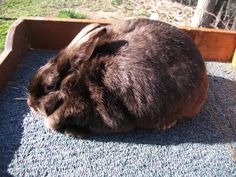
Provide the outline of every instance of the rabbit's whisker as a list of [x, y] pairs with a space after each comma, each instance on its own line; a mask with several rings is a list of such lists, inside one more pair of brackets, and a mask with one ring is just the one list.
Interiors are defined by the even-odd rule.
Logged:
[[14, 100], [21, 101], [27, 101], [27, 98], [14, 98]]
[[33, 70], [34, 71], [38, 70], [32, 66], [25, 65], [21, 65], [18, 67], [25, 67]]
[[9, 86], [9, 88], [17, 90], [19, 90], [19, 88], [17, 87]]

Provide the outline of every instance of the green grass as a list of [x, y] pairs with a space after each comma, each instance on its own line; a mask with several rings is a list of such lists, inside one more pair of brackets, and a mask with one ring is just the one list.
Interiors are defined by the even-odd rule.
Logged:
[[143, 11], [139, 13], [138, 12], [138, 16], [141, 16], [150, 17], [151, 14], [149, 12]]
[[87, 15], [83, 13], [72, 11], [74, 10], [61, 10], [60, 12], [59, 10], [57, 17], [60, 18], [72, 18], [83, 19], [87, 17]]
[[[137, 15], [138, 12], [133, 13], [133, 8], [129, 1], [117, 0], [4, 0], [0, 5], [0, 17], [17, 18], [23, 16], [32, 16], [49, 17], [72, 18], [89, 18], [89, 11], [92, 12], [98, 11], [113, 12], [117, 11], [118, 9], [121, 10], [127, 14], [133, 15]], [[7, 31], [10, 26], [14, 21], [12, 20], [8, 21], [0, 19], [0, 51], [2, 51], [4, 47]], [[95, 15], [91, 18], [97, 18]], [[84, 8], [88, 11], [83, 11]], [[145, 14], [142, 15], [146, 16]]]
[[111, 0], [111, 4], [114, 6], [118, 6], [122, 4], [122, 0]]
[[0, 20], [0, 52], [4, 49], [6, 36], [7, 35], [7, 31], [12, 23], [14, 22], [12, 21], [6, 21]]
[[[57, 0], [6, 0], [1, 4], [0, 5], [0, 17], [15, 18], [17, 18], [21, 16], [42, 16], [40, 17], [46, 16], [55, 17], [61, 14], [59, 14], [59, 10], [67, 8], [69, 9], [74, 8], [86, 2], [91, 2], [88, 0]], [[10, 26], [14, 21], [12, 21], [0, 20], [0, 53], [4, 48], [7, 31]], [[86, 18], [85, 14], [80, 13], [76, 13], [72, 11], [70, 13], [64, 14], [66, 19], [67, 18]]]
[[[105, 1], [101, 0], [92, 1], [90, 0], [4, 0], [4, 1], [0, 6], [0, 17], [15, 18], [17, 18], [21, 16], [33, 16], [50, 17], [73, 18], [87, 18], [86, 14], [80, 12], [76, 12], [76, 7], [88, 8], [93, 11], [100, 9], [111, 9], [112, 5], [108, 3], [102, 3]], [[5, 43], [6, 34], [9, 27], [13, 22], [14, 21], [10, 21], [0, 20], [0, 51], [2, 51], [4, 47]], [[62, 10], [65, 9], [75, 9], [74, 11], [72, 10]], [[106, 0], [109, 1], [111, 0]]]

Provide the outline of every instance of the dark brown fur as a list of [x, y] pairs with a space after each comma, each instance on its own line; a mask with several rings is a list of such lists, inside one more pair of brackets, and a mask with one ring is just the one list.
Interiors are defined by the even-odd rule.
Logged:
[[[80, 52], [86, 55], [86, 51], [79, 47], [76, 49], [66, 49], [61, 52], [45, 66], [38, 71], [29, 84], [29, 90], [30, 96], [28, 100], [29, 106], [39, 112], [46, 114], [48, 120], [54, 120], [48, 126], [53, 129], [57, 129], [68, 126], [73, 126], [72, 132], [75, 133], [75, 125], [77, 128], [77, 133], [82, 136], [88, 132], [98, 133], [103, 132], [123, 132], [137, 128], [165, 128], [183, 117], [191, 117], [197, 114], [200, 110], [207, 96], [208, 82], [205, 66], [201, 56], [193, 41], [186, 35], [182, 32], [174, 27], [162, 22], [143, 19], [137, 19], [120, 22], [106, 27], [100, 35], [96, 36], [97, 42], [96, 47], [87, 59], [80, 59]], [[56, 87], [51, 91], [45, 91], [46, 86], [53, 82], [57, 82]]]

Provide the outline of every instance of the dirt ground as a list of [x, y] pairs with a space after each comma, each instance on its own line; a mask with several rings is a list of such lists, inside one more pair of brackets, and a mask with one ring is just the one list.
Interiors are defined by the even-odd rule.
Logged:
[[[79, 14], [80, 17], [92, 19], [121, 19], [139, 17], [151, 18], [152, 19], [159, 20], [179, 26], [189, 26], [194, 13], [194, 6], [188, 6], [178, 2], [182, 0], [167, 0], [39, 0], [0, 0], [0, 53], [4, 48], [7, 31], [12, 24], [18, 17], [25, 16], [55, 17], [59, 17], [58, 14], [62, 11], [66, 10], [70, 10], [74, 13]], [[62, 18], [73, 18], [68, 15]]]
[[99, 10], [95, 10], [91, 7], [83, 6], [84, 5], [75, 8], [78, 10], [83, 12], [88, 15], [89, 18], [99, 18], [118, 19], [138, 17], [143, 17], [152, 18], [152, 19], [165, 21], [165, 22], [180, 26], [189, 26], [191, 22], [192, 17], [194, 13], [194, 8], [196, 7], [184, 5], [180, 3], [167, 0], [129, 0], [127, 1], [123, 1], [121, 2], [123, 3], [118, 6], [114, 6], [103, 8]]

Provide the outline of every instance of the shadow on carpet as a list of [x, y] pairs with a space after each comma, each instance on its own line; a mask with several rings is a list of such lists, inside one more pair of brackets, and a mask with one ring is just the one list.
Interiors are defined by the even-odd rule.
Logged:
[[207, 62], [209, 78], [209, 97], [208, 101], [205, 105], [202, 112], [192, 119], [187, 120], [180, 122], [174, 127], [166, 131], [140, 130], [133, 132], [121, 134], [113, 134], [97, 135], [82, 139], [71, 137], [46, 129], [43, 124], [42, 120], [37, 114], [30, 112], [25, 101], [18, 98], [27, 97], [27, 84], [35, 70], [40, 66], [44, 64], [49, 57], [55, 55], [55, 52], [45, 51], [30, 51], [26, 57], [24, 63], [19, 66], [16, 72], [0, 96], [0, 176], [193, 176], [236, 176], [236, 101], [236, 72], [230, 68], [230, 64], [222, 64], [211, 62]]

